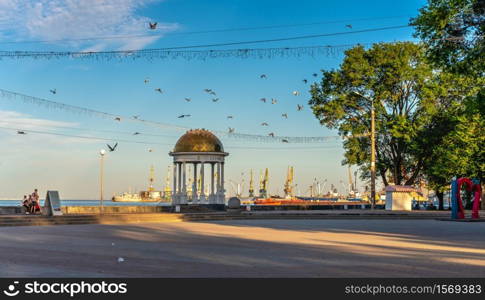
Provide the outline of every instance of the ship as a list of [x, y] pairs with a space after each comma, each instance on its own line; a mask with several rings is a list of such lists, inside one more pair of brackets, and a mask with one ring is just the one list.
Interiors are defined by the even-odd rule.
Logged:
[[154, 180], [154, 169], [152, 165], [150, 169], [149, 186], [146, 191], [140, 191], [139, 193], [135, 193], [125, 192], [119, 195], [112, 196], [112, 202], [169, 202], [171, 199], [171, 192], [169, 178], [170, 169], [168, 170], [167, 175], [166, 182], [166, 186], [163, 192], [155, 190], [153, 186]]

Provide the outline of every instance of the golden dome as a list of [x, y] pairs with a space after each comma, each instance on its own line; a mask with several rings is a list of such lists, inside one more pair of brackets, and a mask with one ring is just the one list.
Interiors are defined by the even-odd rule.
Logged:
[[180, 137], [176, 144], [173, 152], [224, 152], [222, 143], [214, 134], [207, 130], [203, 129], [188, 130], [184, 135]]

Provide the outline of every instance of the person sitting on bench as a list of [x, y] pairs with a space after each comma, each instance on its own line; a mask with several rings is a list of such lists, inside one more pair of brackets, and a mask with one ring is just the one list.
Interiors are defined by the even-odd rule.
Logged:
[[31, 209], [31, 204], [32, 204], [29, 198], [28, 199], [26, 195], [25, 194], [22, 202], [22, 205], [25, 209], [25, 214], [29, 214], [29, 213]]

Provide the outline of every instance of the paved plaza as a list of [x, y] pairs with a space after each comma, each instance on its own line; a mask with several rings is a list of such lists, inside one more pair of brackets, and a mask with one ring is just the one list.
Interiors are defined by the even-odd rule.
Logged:
[[120, 225], [78, 225], [7, 227], [0, 227], [0, 277], [7, 277], [485, 277], [485, 222], [473, 223], [426, 220], [240, 220], [234, 221], [147, 223]]

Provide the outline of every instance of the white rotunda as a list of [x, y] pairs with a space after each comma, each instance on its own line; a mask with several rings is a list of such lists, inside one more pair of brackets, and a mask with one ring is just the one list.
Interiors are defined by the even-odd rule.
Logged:
[[[201, 205], [207, 204], [212, 205], [216, 204], [221, 205], [225, 205], [224, 172], [224, 165], [225, 157], [230, 155], [224, 151], [222, 143], [214, 134], [207, 130], [203, 129], [188, 130], [184, 135], [180, 137], [175, 146], [173, 151], [168, 154], [173, 157], [173, 180], [172, 205], [194, 204]], [[193, 174], [187, 174], [187, 166], [192, 164]], [[206, 166], [210, 168], [209, 177], [206, 182], [205, 174], [207, 173]], [[187, 182], [191, 182], [191, 193], [188, 193]]]

